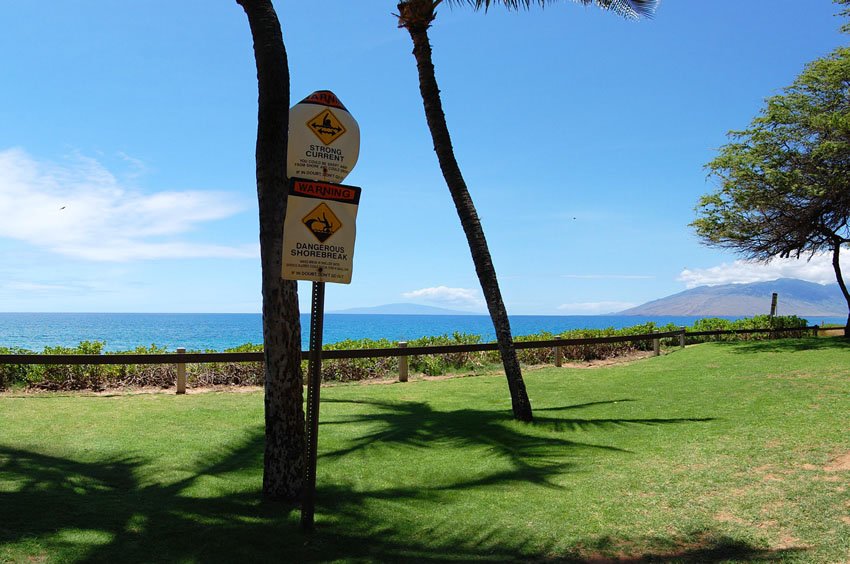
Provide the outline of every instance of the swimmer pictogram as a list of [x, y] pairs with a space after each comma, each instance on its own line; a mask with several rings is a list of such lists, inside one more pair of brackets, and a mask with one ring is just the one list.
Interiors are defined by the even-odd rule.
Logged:
[[324, 145], [329, 145], [345, 133], [346, 129], [330, 109], [325, 109], [307, 122], [309, 128]]

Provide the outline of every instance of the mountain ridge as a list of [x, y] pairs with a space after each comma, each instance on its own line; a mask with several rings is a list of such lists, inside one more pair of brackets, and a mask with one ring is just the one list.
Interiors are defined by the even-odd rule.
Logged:
[[847, 306], [837, 283], [823, 285], [796, 279], [781, 278], [773, 281], [711, 286], [700, 286], [615, 313], [619, 315], [743, 316], [749, 316], [770, 313], [771, 297], [774, 292], [778, 294], [777, 315], [820, 316], [844, 316], [848, 314]]

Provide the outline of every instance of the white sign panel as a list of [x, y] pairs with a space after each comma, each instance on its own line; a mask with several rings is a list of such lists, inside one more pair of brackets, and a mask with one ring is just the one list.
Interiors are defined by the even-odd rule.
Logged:
[[291, 178], [284, 227], [282, 278], [290, 280], [306, 280], [347, 284], [351, 282], [354, 246], [356, 231], [355, 224], [361, 189], [356, 187], [297, 178]]
[[287, 157], [287, 176], [336, 183], [342, 182], [355, 165], [359, 156], [360, 133], [358, 124], [337, 97], [331, 91], [321, 90], [313, 93], [290, 109], [289, 120], [289, 133]]

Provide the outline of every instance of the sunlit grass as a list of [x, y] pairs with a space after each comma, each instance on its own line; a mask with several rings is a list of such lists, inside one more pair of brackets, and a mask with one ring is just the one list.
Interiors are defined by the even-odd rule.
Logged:
[[309, 538], [298, 529], [298, 512], [258, 501], [262, 475], [262, 395], [237, 393], [74, 396], [43, 395], [0, 398], [0, 561], [225, 561], [342, 560], [361, 561], [574, 560], [594, 557], [664, 559], [677, 561], [758, 560], [840, 563], [850, 556], [850, 472], [843, 465], [850, 450], [847, 416], [850, 399], [850, 349], [841, 338], [702, 345], [626, 365], [586, 370], [569, 368], [528, 370], [525, 376], [537, 419], [530, 426], [512, 421], [504, 378], [498, 375], [387, 385], [342, 385], [324, 389], [322, 396], [316, 532]]

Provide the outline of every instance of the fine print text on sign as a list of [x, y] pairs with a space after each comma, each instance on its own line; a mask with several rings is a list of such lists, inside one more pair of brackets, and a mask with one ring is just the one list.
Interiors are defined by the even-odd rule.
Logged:
[[358, 124], [338, 98], [331, 91], [321, 90], [311, 94], [290, 109], [290, 125], [287, 156], [287, 176], [336, 183], [342, 182], [354, 167], [359, 157], [360, 133]]
[[306, 280], [347, 284], [351, 282], [356, 228], [355, 224], [361, 189], [356, 187], [297, 178], [291, 178], [284, 229], [282, 278], [292, 280]]

